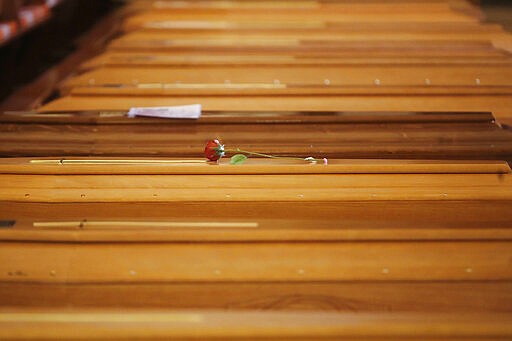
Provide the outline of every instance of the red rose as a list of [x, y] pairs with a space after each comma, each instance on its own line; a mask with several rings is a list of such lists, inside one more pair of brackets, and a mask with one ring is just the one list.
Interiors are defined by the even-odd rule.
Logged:
[[208, 160], [212, 161], [216, 161], [218, 160], [225, 155], [224, 145], [221, 144], [219, 140], [215, 139], [216, 140], [211, 140], [207, 142], [205, 149], [205, 155]]
[[[308, 157], [304, 158], [298, 157], [276, 156], [257, 152], [253, 152], [245, 150], [239, 148], [233, 149], [225, 149], [225, 147], [219, 140], [215, 139], [207, 142], [205, 149], [205, 157], [210, 161], [217, 161], [224, 156], [226, 152], [231, 153], [237, 153], [231, 157], [230, 164], [235, 165], [241, 164], [245, 162], [249, 155], [254, 155], [260, 157], [272, 158], [277, 159], [287, 159], [300, 160], [315, 164], [320, 160], [313, 157]], [[328, 165], [328, 160], [324, 157], [323, 160], [324, 165]]]

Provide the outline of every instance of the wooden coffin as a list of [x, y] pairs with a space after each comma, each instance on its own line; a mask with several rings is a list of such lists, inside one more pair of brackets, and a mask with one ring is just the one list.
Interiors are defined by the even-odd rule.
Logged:
[[205, 142], [213, 138], [221, 138], [228, 146], [279, 155], [308, 156], [334, 158], [360, 158], [459, 159], [512, 159], [512, 133], [496, 124], [492, 115], [488, 113], [354, 113], [346, 112], [332, 113], [220, 112], [207, 112], [198, 120], [172, 120], [144, 118], [128, 118], [126, 112], [66, 113], [13, 113], [0, 114], [0, 154], [4, 156], [102, 156], [135, 156], [202, 157]]
[[2, 225], [0, 231], [1, 249], [2, 300], [6, 306], [31, 307], [135, 307], [324, 310], [447, 312], [508, 312], [510, 296], [510, 205], [512, 194], [509, 165], [498, 162], [477, 162], [331, 161], [330, 165], [253, 160], [244, 165], [208, 164], [200, 160], [164, 160], [74, 159], [63, 160], [37, 159], [2, 160], [0, 179], [5, 185], [0, 193]]

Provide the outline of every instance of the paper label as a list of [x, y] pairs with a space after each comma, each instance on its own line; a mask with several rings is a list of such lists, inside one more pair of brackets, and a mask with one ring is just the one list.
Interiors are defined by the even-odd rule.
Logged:
[[201, 104], [195, 104], [193, 105], [180, 106], [166, 107], [145, 107], [131, 108], [128, 113], [128, 117], [142, 116], [149, 117], [154, 117], [176, 119], [199, 119], [201, 116]]

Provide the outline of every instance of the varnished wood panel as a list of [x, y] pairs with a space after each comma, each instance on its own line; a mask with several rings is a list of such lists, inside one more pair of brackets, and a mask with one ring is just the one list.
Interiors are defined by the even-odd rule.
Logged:
[[408, 158], [479, 159], [486, 158], [510, 160], [512, 135], [494, 123], [492, 115], [483, 113], [343, 113], [207, 112], [197, 121], [168, 120], [145, 118], [127, 118], [124, 112], [76, 113], [14, 113], [0, 116], [4, 124], [0, 125], [0, 150], [3, 155], [14, 156], [43, 156], [54, 155], [60, 157], [68, 155], [140, 156], [201, 157], [205, 141], [215, 137], [222, 138], [230, 149], [238, 147], [272, 154], [337, 158]]
[[0, 281], [14, 283], [125, 283], [208, 282], [225, 281], [234, 282], [261, 281], [265, 282], [282, 281], [293, 282], [316, 281], [417, 281], [435, 280], [463, 281], [486, 280], [512, 280], [512, 268], [510, 261], [512, 241], [425, 242], [368, 242], [346, 243], [332, 242], [310, 243], [306, 242], [286, 243], [263, 242], [259, 243], [117, 243], [113, 244], [91, 243], [78, 245], [70, 243], [36, 243], [2, 242], [0, 250]]
[[290, 96], [284, 97], [262, 96], [175, 96], [171, 97], [155, 96], [145, 96], [141, 97], [129, 96], [81, 96], [76, 95], [62, 97], [37, 109], [41, 112], [58, 111], [96, 111], [123, 110], [127, 111], [132, 107], [173, 106], [201, 103], [204, 111], [350, 111], [443, 111], [456, 111], [477, 112], [488, 111], [501, 113], [506, 117], [510, 116], [507, 108], [512, 106], [512, 98], [508, 95], [480, 95], [476, 96], [426, 95], [407, 96], [401, 95], [372, 95], [368, 96], [360, 95], [330, 96]]
[[91, 339], [102, 339], [107, 338], [120, 340], [133, 339], [154, 340], [172, 338], [187, 340], [248, 340], [365, 340], [370, 339], [388, 341], [403, 338], [413, 338], [417, 340], [464, 340], [469, 337], [475, 340], [505, 340], [511, 338], [510, 315], [466, 314], [455, 316], [427, 314], [419, 314], [407, 316], [400, 314], [346, 314], [301, 312], [289, 313], [248, 312], [244, 314], [213, 311], [206, 312], [196, 311], [154, 311], [140, 310], [125, 312], [102, 310], [66, 312], [57, 310], [4, 310], [0, 317], [0, 337], [13, 340], [65, 338], [71, 340], [86, 338]]
[[[390, 8], [384, 16], [381, 9], [370, 11], [359, 11], [361, 12], [347, 10], [333, 11], [329, 10], [323, 11], [307, 9], [288, 10], [290, 9], [259, 10], [245, 11], [233, 14], [195, 11], [190, 11], [179, 13], [179, 20], [224, 20], [232, 22], [265, 22], [266, 25], [273, 22], [306, 22], [300, 26], [312, 25], [311, 22], [317, 26], [325, 25], [325, 23], [368, 22], [429, 22], [433, 23], [440, 22], [473, 22], [478, 21], [478, 19], [467, 15], [450, 11], [439, 11], [435, 14], [416, 11], [407, 11], [407, 6]], [[124, 28], [127, 30], [143, 27], [149, 23], [170, 21], [169, 13], [154, 11], [130, 17], [125, 21]]]
[[164, 52], [180, 55], [195, 53], [218, 55], [231, 54], [256, 55], [261, 53], [275, 55], [296, 55], [333, 57], [351, 57], [355, 58], [371, 54], [380, 57], [392, 57], [396, 56], [417, 57], [423, 56], [436, 57], [454, 56], [467, 57], [491, 57], [507, 56], [508, 54], [505, 50], [495, 47], [492, 42], [484, 40], [471, 42], [465, 41], [424, 41], [415, 43], [414, 41], [362, 41], [340, 42], [336, 44], [312, 44], [302, 43], [296, 40], [277, 41], [269, 46], [264, 42], [247, 42], [242, 45], [233, 43], [229, 41], [216, 41], [197, 40], [182, 43], [178, 45], [155, 41], [142, 42], [138, 44], [111, 44], [108, 50], [119, 52], [141, 52], [150, 50], [155, 53]]
[[[105, 53], [77, 68], [77, 74], [60, 87], [60, 97], [31, 112], [0, 115], [0, 156], [30, 156], [0, 161], [0, 311], [0, 339], [60, 338], [115, 339], [331, 339], [418, 340], [507, 339], [511, 338], [512, 268], [512, 186], [510, 168], [506, 162], [485, 159], [512, 160], [512, 136], [500, 123], [511, 116], [510, 54], [504, 50], [511, 39], [500, 27], [481, 23], [482, 15], [476, 7], [461, 1], [302, 1], [293, 5], [284, 1], [206, 2], [158, 2], [137, 0], [121, 11], [123, 33], [107, 45]], [[329, 158], [328, 164], [254, 159], [240, 166], [206, 163], [202, 153], [205, 141], [220, 137], [229, 148], [241, 148], [273, 154]], [[192, 122], [123, 117], [130, 107], [193, 104], [203, 104], [204, 117]], [[364, 158], [405, 158], [414, 160], [368, 160]]]
[[246, 160], [243, 165], [231, 166], [228, 159], [223, 159], [213, 162], [203, 159], [147, 158], [136, 159], [130, 158], [123, 159], [113, 158], [61, 158], [57, 159], [45, 158], [11, 158], [0, 160], [0, 174], [59, 174], [76, 175], [93, 174], [97, 175], [104, 174], [120, 175], [125, 174], [179, 174], [242, 174], [255, 175], [284, 174], [503, 174], [512, 173], [508, 163], [504, 161], [489, 161], [477, 160], [473, 161], [407, 160], [363, 160], [331, 159], [326, 166], [323, 161], [307, 162], [303, 158], [291, 159], [273, 159], [255, 158]]
[[328, 202], [209, 202], [179, 202], [171, 204], [163, 202], [132, 203], [120, 202], [98, 203], [63, 203], [3, 202], [0, 206], [0, 218], [3, 224], [0, 234], [2, 240], [25, 241], [112, 242], [129, 241], [161, 242], [166, 241], [189, 242], [238, 241], [353, 241], [376, 240], [384, 241], [457, 240], [491, 240], [510, 239], [511, 223], [510, 201], [489, 201], [416, 201]]
[[216, 283], [120, 284], [78, 284], [64, 285], [60, 284], [0, 283], [0, 298], [4, 307], [67, 308], [103, 308], [118, 309], [122, 308], [171, 309], [222, 309], [241, 313], [252, 310], [273, 311], [320, 311], [402, 313], [426, 312], [447, 313], [482, 313], [486, 312], [503, 313], [510, 313], [512, 302], [512, 283], [507, 281], [469, 281], [467, 282], [354, 282], [304, 283], [240, 283], [220, 282]]
[[[241, 68], [216, 66], [212, 67], [176, 68], [104, 68], [88, 72], [72, 79], [66, 83], [66, 87], [111, 85], [164, 84], [175, 85], [198, 84], [224, 84], [228, 81], [233, 88], [238, 84], [269, 84], [279, 89], [278, 85], [287, 86], [299, 85], [321, 86], [325, 88], [340, 86], [370, 86], [374, 87], [401, 86], [478, 86], [482, 87], [491, 86], [511, 86], [512, 68], [500, 66], [488, 66], [484, 68], [476, 66], [462, 66], [452, 65], [450, 66], [359, 66], [344, 67], [314, 66], [291, 66], [287, 67], [279, 66], [248, 66]], [[426, 79], [430, 80], [429, 84], [424, 83]], [[375, 85], [376, 79], [380, 81]], [[325, 84], [327, 78], [329, 83]]]
[[297, 124], [306, 125], [316, 123], [330, 124], [369, 123], [379, 124], [412, 123], [422, 124], [429, 123], [453, 123], [459, 126], [464, 123], [481, 123], [480, 127], [475, 126], [475, 129], [488, 129], [497, 128], [493, 114], [489, 112], [394, 112], [390, 111], [378, 112], [346, 112], [342, 111], [320, 112], [248, 112], [242, 111], [202, 112], [201, 119], [196, 121], [178, 120], [163, 120], [159, 118], [141, 117], [128, 118], [126, 111], [78, 111], [42, 113], [35, 111], [8, 111], [0, 115], [1, 124], [9, 123], [73, 125], [80, 125], [85, 124], [101, 126], [115, 125], [132, 125], [139, 126], [156, 125], [160, 126], [192, 124], [199, 127], [204, 124], [252, 124], [256, 125], [267, 124]]
[[230, 28], [229, 23], [218, 21], [217, 27], [212, 20], [210, 29], [207, 22], [203, 22], [203, 28], [199, 22], [189, 22], [188, 26], [179, 27], [179, 21], [174, 28], [153, 29], [139, 30], [122, 35], [119, 39], [123, 41], [170, 39], [210, 38], [214, 36], [220, 39], [224, 38], [237, 39], [244, 38], [257, 40], [274, 37], [279, 38], [293, 38], [302, 40], [319, 39], [324, 39], [329, 41], [341, 39], [369, 40], [383, 38], [381, 39], [432, 40], [480, 40], [491, 39], [507, 32], [499, 25], [495, 24], [455, 23], [434, 25], [430, 23], [403, 24], [399, 25], [382, 22], [368, 23], [339, 24], [335, 26], [322, 29], [291, 29], [285, 30], [245, 29], [234, 26]]
[[106, 175], [20, 175], [2, 174], [0, 180], [7, 185], [0, 192], [2, 200], [12, 201], [41, 202], [108, 202], [113, 201], [139, 202], [219, 201], [318, 201], [431, 200], [512, 200], [511, 174], [427, 174], [423, 175], [411, 174], [390, 175], [344, 174], [330, 175], [326, 174], [294, 175], [267, 175], [255, 177], [248, 175], [119, 175], [114, 177]]
[[[339, 202], [295, 202], [289, 203], [272, 201], [247, 203], [241, 202], [180, 202], [170, 205], [164, 202], [140, 203], [115, 202], [107, 203], [95, 203], [91, 202], [71, 203], [2, 202], [0, 209], [2, 219], [13, 220], [18, 219], [30, 225], [35, 221], [90, 220], [149, 220], [178, 221], [184, 219], [202, 221], [259, 221], [271, 219], [284, 220], [289, 219], [293, 210], [293, 219], [319, 223], [322, 221], [335, 222], [340, 229], [356, 229], [360, 226], [370, 227], [374, 224], [376, 232], [383, 226], [411, 229], [436, 228], [486, 228], [490, 226], [502, 228], [508, 227], [512, 218], [509, 201], [448, 201], [431, 200], [412, 203], [405, 201]], [[386, 233], [382, 233], [381, 238], [385, 238]], [[208, 232], [201, 230], [204, 235]], [[395, 234], [387, 237], [394, 238]]]
[[260, 53], [255, 56], [239, 54], [207, 55], [196, 53], [178, 55], [152, 52], [116, 52], [108, 51], [89, 60], [81, 65], [81, 69], [85, 70], [107, 66], [118, 67], [136, 67], [147, 66], [170, 67], [200, 65], [231, 65], [235, 66], [244, 65], [336, 65], [380, 65], [408, 64], [413, 65], [452, 65], [456, 64], [475, 65], [499, 65], [510, 66], [512, 59], [506, 56], [484, 57], [457, 56], [433, 57], [412, 56], [410, 57], [404, 56], [389, 57], [367, 56], [354, 57], [339, 55], [324, 56], [318, 55], [303, 56], [297, 55], [282, 56]]

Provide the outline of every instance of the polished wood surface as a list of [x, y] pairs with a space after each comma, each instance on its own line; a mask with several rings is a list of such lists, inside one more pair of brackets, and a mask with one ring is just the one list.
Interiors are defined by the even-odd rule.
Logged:
[[[459, 0], [402, 1], [268, 1], [134, 0], [110, 16], [109, 34], [88, 40], [83, 53], [102, 50], [95, 58], [76, 58], [71, 77], [47, 88], [55, 94], [43, 104], [0, 113], [0, 339], [176, 339], [453, 340], [506, 340], [511, 338], [512, 276], [512, 177], [511, 92], [511, 37], [500, 26], [486, 23], [478, 6]], [[127, 117], [130, 108], [202, 104], [202, 116], [196, 120]], [[207, 162], [203, 152], [206, 141], [217, 138], [226, 146], [227, 155], [218, 162]], [[294, 159], [250, 157], [243, 165], [231, 165], [228, 159], [240, 149]]]
[[70, 312], [76, 309], [135, 309], [215, 309], [224, 311], [229, 310], [243, 317], [249, 311], [307, 311], [342, 312], [356, 316], [365, 312], [381, 313], [384, 317], [391, 312], [407, 314], [415, 313], [446, 314], [456, 315], [465, 313], [510, 314], [511, 288], [510, 282], [506, 281], [430, 282], [412, 281], [387, 282], [383, 281], [331, 282], [274, 283], [224, 282], [220, 281], [212, 283], [139, 284], [135, 285], [128, 283], [95, 284], [89, 283], [72, 285], [41, 283], [0, 283], [0, 296], [5, 307], [64, 309]]
[[507, 324], [509, 315], [494, 316], [466, 314], [458, 317], [421, 314], [406, 316], [399, 314], [387, 316], [376, 314], [366, 314], [357, 316], [328, 313], [248, 313], [242, 315], [230, 312], [214, 312], [136, 311], [125, 313], [114, 311], [83, 311], [67, 314], [47, 310], [39, 311], [7, 311], [0, 315], [1, 335], [13, 340], [42, 339], [61, 337], [72, 340], [83, 337], [90, 339], [114, 338], [119, 339], [148, 339], [177, 338], [187, 340], [210, 339], [241, 340], [246, 339], [269, 340], [287, 340], [292, 339], [315, 340], [365, 340], [369, 338], [381, 340], [391, 340], [399, 338], [412, 338], [420, 340], [461, 340], [469, 336], [476, 340], [485, 340], [490, 335], [499, 340], [504, 340], [510, 337], [510, 328]]
[[0, 153], [5, 156], [131, 156], [139, 156], [196, 158], [201, 157], [205, 141], [219, 136], [230, 148], [242, 147], [256, 151], [282, 155], [325, 158], [426, 159], [487, 159], [512, 160], [512, 134], [495, 123], [492, 115], [485, 113], [355, 112], [322, 112], [318, 113], [292, 112], [205, 112], [199, 120], [164, 120], [145, 118], [128, 118], [125, 112], [74, 112], [40, 114], [28, 113], [7, 113], [1, 116]]
[[[458, 200], [511, 200], [512, 190], [507, 184], [511, 181], [509, 176], [483, 175], [464, 176], [450, 175], [434, 175], [426, 176], [404, 175], [397, 177], [382, 175], [375, 176], [357, 175], [337, 176], [333, 184], [333, 177], [318, 175], [303, 176], [298, 174], [291, 180], [289, 176], [272, 175], [255, 177], [241, 175], [233, 176], [218, 175], [214, 178], [198, 175], [191, 177], [185, 175], [169, 177], [153, 175], [132, 177], [123, 175], [114, 177], [98, 175], [92, 176], [52, 176], [34, 175], [29, 178], [16, 175], [2, 175], [2, 181], [9, 184], [2, 189], [3, 198], [8, 201], [63, 202], [85, 201], [104, 202], [115, 201], [140, 202], [169, 201], [266, 201], [270, 195], [275, 201], [296, 201], [304, 198], [309, 201], [319, 201], [426, 200], [441, 200], [445, 199]], [[363, 188], [367, 184], [371, 189]]]
[[160, 52], [130, 52], [110, 51], [90, 59], [82, 64], [81, 68], [85, 70], [103, 67], [132, 67], [150, 66], [171, 67], [180, 66], [227, 65], [313, 65], [317, 64], [328, 65], [387, 65], [391, 64], [398, 65], [404, 64], [411, 65], [451, 65], [455, 64], [472, 65], [510, 65], [512, 61], [507, 55], [493, 57], [449, 56], [426, 57], [418, 56], [390, 56], [386, 57], [368, 56], [351, 57], [338, 54], [301, 55], [297, 52], [293, 55], [281, 56], [269, 53], [261, 53], [255, 56], [232, 53], [218, 54], [214, 55], [197, 53], [185, 55], [171, 55]]
[[[376, 238], [380, 240], [440, 240], [447, 239], [476, 240], [480, 239], [497, 240], [507, 237], [510, 216], [509, 201], [494, 200], [482, 201], [424, 200], [411, 203], [407, 201], [378, 201], [310, 202], [298, 200], [294, 202], [226, 202], [178, 202], [171, 205], [164, 202], [120, 202], [102, 203], [94, 202], [68, 203], [45, 203], [29, 201], [13, 202], [3, 205], [2, 216], [7, 220], [1, 236], [7, 240], [35, 240], [92, 241], [102, 238], [108, 240], [138, 238], [142, 241], [170, 240], [181, 241], [218, 241], [241, 240], [270, 241], [274, 238], [282, 241], [291, 240], [363, 240], [367, 238]], [[212, 227], [221, 226], [222, 233], [209, 227], [208, 222]], [[292, 220], [289, 212], [296, 208]], [[213, 217], [211, 211], [219, 212]], [[461, 213], [465, 207], [468, 212]]]
[[145, 158], [141, 159], [91, 158], [62, 158], [58, 159], [44, 158], [31, 159], [27, 158], [12, 158], [0, 160], [0, 173], [5, 174], [93, 174], [97, 175], [102, 174], [177, 174], [247, 174], [251, 175], [262, 174], [436, 174], [503, 174], [512, 173], [508, 163], [503, 161], [452, 161], [416, 160], [349, 160], [329, 159], [327, 166], [320, 160], [313, 162], [302, 160], [251, 159], [246, 161], [244, 165], [235, 167], [226, 160], [221, 160], [217, 162], [209, 162], [203, 159], [183, 159]]
[[[201, 102], [206, 110], [335, 110], [340, 109], [358, 111], [370, 110], [435, 111], [492, 111], [501, 122], [510, 122], [509, 103], [508, 67], [500, 63], [510, 58], [508, 52], [501, 49], [511, 39], [500, 27], [480, 24], [478, 10], [465, 4], [440, 2], [404, 4], [400, 1], [383, 4], [370, 2], [303, 3], [291, 8], [286, 4], [253, 3], [242, 6], [234, 4], [202, 4], [142, 3], [131, 8], [134, 12], [125, 21], [124, 28], [130, 31], [109, 44], [109, 52], [84, 66], [100, 68], [74, 77], [65, 83], [62, 93], [68, 95], [42, 107], [40, 111], [93, 110], [127, 110], [132, 106], [164, 106]], [[170, 13], [174, 14], [173, 21], [168, 20]]]
[[[326, 88], [340, 86], [369, 86], [373, 87], [400, 86], [468, 86], [478, 86], [482, 88], [494, 86], [510, 86], [512, 71], [502, 66], [488, 66], [484, 69], [479, 67], [451, 65], [447, 67], [437, 66], [397, 66], [393, 67], [359, 66], [342, 67], [308, 66], [282, 66], [248, 67], [238, 68], [217, 66], [213, 67], [194, 67], [192, 73], [190, 68], [138, 68], [134, 67], [126, 68], [109, 68], [92, 71], [74, 78], [66, 84], [67, 87], [96, 86], [117, 84], [121, 85], [162, 84], [176, 84], [184, 86], [188, 83], [201, 85], [216, 84], [222, 84], [227, 88], [226, 81], [232, 86], [239, 84], [272, 84], [279, 90], [279, 85], [290, 86], [322, 86]], [[330, 80], [328, 84], [323, 83], [326, 79]], [[377, 78], [381, 83], [374, 84]], [[426, 85], [425, 79], [431, 80]]]

